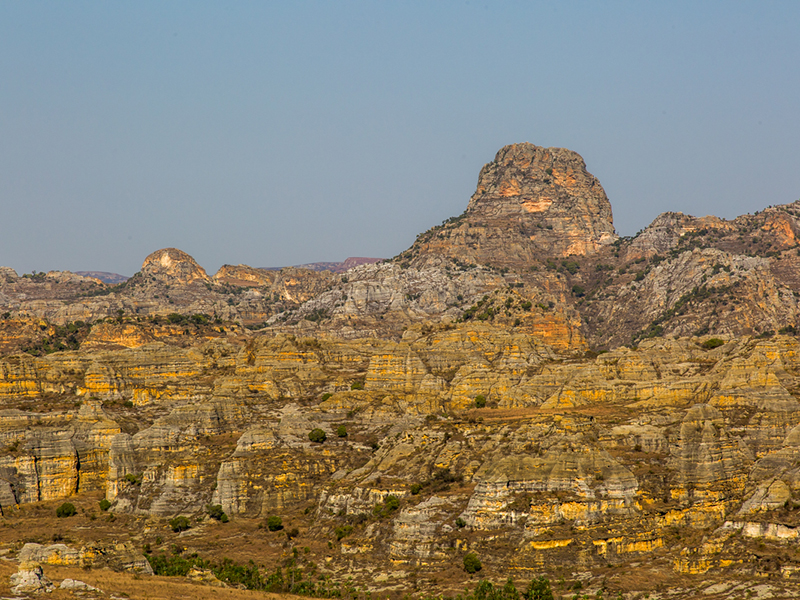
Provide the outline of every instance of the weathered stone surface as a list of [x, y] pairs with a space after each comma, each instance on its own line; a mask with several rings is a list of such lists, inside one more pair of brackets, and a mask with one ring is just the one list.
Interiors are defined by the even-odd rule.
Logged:
[[17, 573], [12, 574], [10, 579], [11, 592], [14, 594], [33, 594], [52, 591], [55, 585], [44, 576], [42, 568], [39, 564], [27, 562], [22, 562]]
[[464, 214], [455, 221], [421, 236], [411, 251], [419, 262], [425, 262], [429, 255], [449, 257], [470, 262], [520, 268], [538, 263], [542, 258], [592, 254], [604, 246], [613, 243], [616, 238], [612, 220], [611, 206], [599, 182], [587, 172], [583, 159], [573, 151], [557, 148], [543, 148], [527, 143], [505, 146], [497, 154], [494, 160], [483, 167], [480, 173], [477, 188]]
[[84, 563], [85, 552], [77, 549], [71, 548], [64, 544], [54, 544], [47, 546], [35, 543], [26, 543], [20, 551], [17, 559], [21, 562], [30, 562], [42, 564], [60, 565], [67, 566], [81, 566], [92, 562]]
[[442, 534], [452, 532], [455, 526], [448, 522], [453, 510], [446, 499], [433, 496], [417, 505], [403, 510], [393, 523], [393, 535], [389, 550], [390, 557], [399, 563], [412, 564], [430, 564], [447, 559], [447, 554], [440, 545]]
[[26, 543], [19, 552], [18, 559], [21, 565], [25, 564], [65, 566], [78, 566], [86, 568], [97, 567], [108, 567], [120, 571], [128, 571], [152, 575], [153, 571], [147, 559], [135, 547], [132, 543], [100, 543], [94, 542], [78, 548], [74, 548], [62, 543], [46, 545], [35, 543]]
[[59, 585], [59, 589], [82, 592], [90, 592], [103, 594], [101, 590], [82, 581], [68, 578], [63, 580]]
[[264, 269], [260, 269], [241, 264], [239, 265], [223, 265], [212, 278], [216, 283], [226, 283], [231, 285], [252, 287], [268, 286], [274, 283], [277, 275], [276, 271], [271, 271]]
[[[467, 524], [483, 529], [516, 523], [524, 517], [527, 528], [534, 528], [568, 519], [581, 523], [589, 523], [613, 516], [634, 517], [638, 512], [635, 502], [638, 482], [633, 474], [602, 449], [595, 446], [590, 437], [580, 434], [564, 435], [563, 430], [542, 442], [550, 447], [539, 457], [513, 455], [485, 462], [474, 476], [477, 485], [464, 514]], [[503, 510], [511, 498], [520, 493], [532, 495], [515, 510]]]
[[180, 284], [188, 284], [197, 281], [207, 283], [210, 279], [203, 268], [198, 265], [191, 256], [175, 248], [165, 248], [152, 253], [145, 258], [141, 269], [142, 275], [158, 278], [162, 278], [169, 282]]

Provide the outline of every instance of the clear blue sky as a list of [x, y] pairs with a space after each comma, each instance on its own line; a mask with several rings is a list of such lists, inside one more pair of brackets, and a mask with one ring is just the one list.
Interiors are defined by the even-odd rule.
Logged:
[[192, 254], [211, 274], [223, 263], [275, 266], [359, 256], [391, 257], [409, 246], [417, 234], [465, 209], [481, 168], [504, 144], [525, 141], [579, 152], [611, 198], [618, 233], [631, 235], [666, 210], [731, 217], [800, 198], [800, 2], [634, 2], [77, 2], [0, 2], [0, 263], [21, 272], [95, 269], [132, 275], [149, 252], [172, 245]]

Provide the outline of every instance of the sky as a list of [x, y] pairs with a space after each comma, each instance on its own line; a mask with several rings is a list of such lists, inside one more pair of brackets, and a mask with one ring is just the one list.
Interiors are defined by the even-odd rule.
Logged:
[[190, 254], [212, 275], [223, 263], [267, 267], [342, 260], [349, 256], [392, 257], [410, 246], [418, 234], [463, 211], [475, 189], [480, 168], [504, 145], [523, 141], [578, 151], [611, 200], [617, 233], [632, 236], [665, 210], [729, 218], [800, 198], [800, 2], [675, 1], [665, 2], [475, 2], [238, 1], [234, 2], [39, 2], [0, 2], [0, 264], [24, 272], [56, 270], [98, 270], [133, 275], [151, 251], [174, 246]]

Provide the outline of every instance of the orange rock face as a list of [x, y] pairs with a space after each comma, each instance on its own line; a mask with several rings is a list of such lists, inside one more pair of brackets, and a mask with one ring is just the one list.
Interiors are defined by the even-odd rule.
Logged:
[[271, 285], [275, 281], [277, 272], [268, 270], [255, 268], [245, 265], [223, 265], [213, 277], [214, 282], [219, 283], [226, 283], [239, 286], [256, 287]]
[[464, 215], [456, 222], [432, 230], [418, 239], [416, 246], [422, 261], [432, 254], [443, 255], [478, 263], [518, 267], [535, 264], [547, 257], [562, 257], [593, 254], [616, 239], [610, 204], [600, 183], [586, 169], [583, 159], [573, 151], [557, 148], [543, 148], [527, 143], [505, 146], [497, 154], [494, 161], [482, 167], [476, 191]]

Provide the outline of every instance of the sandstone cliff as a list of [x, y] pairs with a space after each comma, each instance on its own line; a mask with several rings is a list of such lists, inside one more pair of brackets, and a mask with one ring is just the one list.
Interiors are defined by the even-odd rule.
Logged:
[[[494, 324], [424, 325], [411, 327], [400, 341], [351, 341], [264, 334], [205, 341], [189, 349], [151, 342], [131, 349], [60, 352], [42, 358], [11, 356], [2, 360], [3, 400], [8, 407], [0, 423], [5, 447], [1, 465], [0, 503], [7, 518], [22, 519], [17, 504], [77, 498], [101, 489], [116, 513], [166, 519], [177, 514], [201, 514], [213, 503], [244, 525], [280, 513], [299, 526], [301, 545], [334, 539], [330, 567], [366, 577], [362, 567], [434, 574], [466, 551], [479, 552], [488, 574], [556, 572], [567, 562], [591, 573], [645, 559], [661, 572], [731, 578], [769, 575], [776, 552], [787, 569], [796, 563], [782, 548], [795, 537], [798, 484], [799, 360], [797, 341], [791, 337], [730, 339], [715, 348], [703, 338], [645, 341], [636, 350], [623, 348], [591, 358]], [[770, 547], [763, 560], [747, 558], [748, 544]], [[328, 433], [324, 444], [311, 442], [307, 434], [316, 427]], [[399, 509], [383, 508], [390, 495], [400, 499]], [[694, 545], [698, 535], [710, 539], [706, 545]]]
[[426, 263], [443, 257], [476, 263], [523, 269], [549, 258], [562, 258], [574, 255], [590, 255], [616, 239], [609, 200], [597, 179], [587, 172], [583, 159], [574, 152], [559, 148], [543, 148], [527, 143], [505, 146], [480, 172], [477, 188], [464, 214], [420, 236], [407, 254], [416, 263]]

